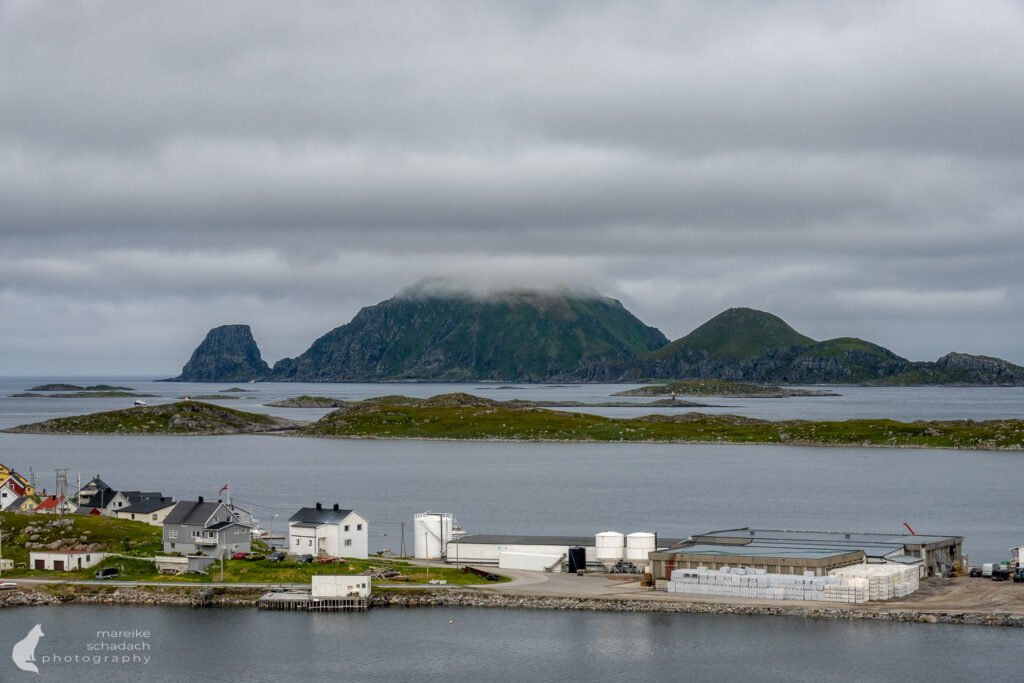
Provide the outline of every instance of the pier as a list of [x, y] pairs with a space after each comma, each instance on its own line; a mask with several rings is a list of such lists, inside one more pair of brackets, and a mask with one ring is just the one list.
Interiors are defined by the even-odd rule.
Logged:
[[353, 596], [345, 597], [313, 598], [309, 592], [271, 592], [263, 595], [258, 601], [258, 608], [264, 610], [288, 611], [329, 612], [354, 612], [367, 611], [370, 605], [366, 597]]

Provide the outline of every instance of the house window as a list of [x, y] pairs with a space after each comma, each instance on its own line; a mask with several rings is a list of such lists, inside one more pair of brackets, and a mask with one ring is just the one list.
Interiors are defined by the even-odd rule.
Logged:
[[157, 514], [152, 514], [152, 520], [155, 521], [157, 520], [158, 516]]
[[199, 538], [201, 534], [199, 530], [192, 530], [190, 535], [194, 538]]
[[347, 532], [350, 530], [350, 525], [345, 525], [344, 527], [344, 531]]
[[312, 539], [309, 539], [308, 541], [308, 545], [311, 546], [312, 546], [313, 542], [312, 543]]
[[172, 542], [170, 545], [170, 547], [172, 550], [176, 548], [175, 547], [176, 544]]
[[350, 539], [346, 539], [344, 543], [345, 546], [351, 546], [352, 544], [352, 540]]
[[169, 530], [168, 533], [168, 538], [176, 539], [178, 536], [178, 531], [176, 530]]
[[131, 513], [131, 519], [134, 520], [135, 518], [135, 514], [133, 513]]
[[357, 531], [361, 531], [363, 526], [362, 524], [357, 524], [356, 529], [357, 527]]

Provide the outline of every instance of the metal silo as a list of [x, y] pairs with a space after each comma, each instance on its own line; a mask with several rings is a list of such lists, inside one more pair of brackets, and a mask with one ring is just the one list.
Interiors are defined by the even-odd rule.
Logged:
[[625, 550], [624, 535], [619, 532], [607, 531], [595, 534], [595, 554], [596, 560], [604, 565], [606, 569], [609, 573], [614, 565], [623, 559]]
[[656, 551], [656, 534], [648, 532], [635, 532], [626, 536], [626, 540], [625, 559], [630, 562], [637, 568], [638, 572], [643, 572], [645, 568], [649, 565], [649, 553]]
[[453, 537], [454, 517], [452, 513], [433, 513], [428, 511], [414, 515], [414, 557], [420, 559], [436, 559], [444, 557], [447, 544]]

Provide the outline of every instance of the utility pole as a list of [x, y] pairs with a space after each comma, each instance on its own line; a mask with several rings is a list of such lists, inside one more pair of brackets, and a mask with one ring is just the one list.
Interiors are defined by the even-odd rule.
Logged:
[[59, 516], [63, 516], [63, 503], [67, 497], [67, 490], [68, 486], [67, 477], [68, 467], [61, 469], [55, 469], [56, 477], [55, 495], [57, 499], [57, 512]]

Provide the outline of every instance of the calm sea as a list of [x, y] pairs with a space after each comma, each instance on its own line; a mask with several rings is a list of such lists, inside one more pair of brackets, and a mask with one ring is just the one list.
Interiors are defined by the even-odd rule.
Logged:
[[[1006, 505], [1017, 499], [1024, 476], [1024, 455], [1017, 453], [846, 448], [840, 449], [752, 446], [531, 444], [301, 439], [263, 436], [207, 437], [85, 437], [0, 434], [0, 462], [34, 474], [37, 485], [48, 486], [57, 467], [69, 467], [72, 480], [99, 474], [115, 487], [162, 491], [180, 498], [213, 497], [227, 483], [235, 502], [251, 507], [266, 527], [280, 532], [295, 509], [318, 502], [354, 507], [372, 520], [371, 549], [398, 548], [417, 511], [452, 512], [470, 533], [591, 534], [604, 530], [651, 531], [673, 537], [746, 525], [772, 528], [900, 532], [905, 521], [921, 533], [962, 534], [972, 562], [1007, 559], [1007, 547], [1024, 543], [1024, 533]], [[890, 680], [1010, 674], [1016, 670], [1016, 630], [783, 619], [484, 610], [376, 611], [364, 616], [261, 614], [251, 610], [211, 611], [75, 607], [0, 612], [0, 652], [40, 622], [46, 635], [38, 647], [73, 654], [95, 640], [96, 629], [149, 628], [154, 659], [148, 666], [53, 663], [47, 673], [86, 680], [191, 680], [238, 673], [255, 680], [379, 680], [405, 674], [475, 680], [649, 679], [663, 676], [710, 680]], [[730, 407], [714, 410], [770, 418], [895, 417], [899, 419], [1006, 418], [1024, 414], [1023, 389], [842, 387], [837, 398], [710, 400]], [[547, 386], [396, 384], [256, 384], [225, 405], [312, 420], [326, 412], [266, 408], [265, 402], [305, 393], [355, 399], [395, 393], [422, 396], [457, 390], [498, 398], [604, 401], [623, 385]], [[7, 396], [58, 378], [0, 379], [0, 425], [9, 426], [58, 416], [127, 407], [131, 399], [15, 399]], [[158, 396], [151, 403], [218, 391], [232, 385], [165, 384], [110, 377], [73, 379], [74, 384], [123, 384]], [[0, 680], [17, 680], [4, 654]]]

